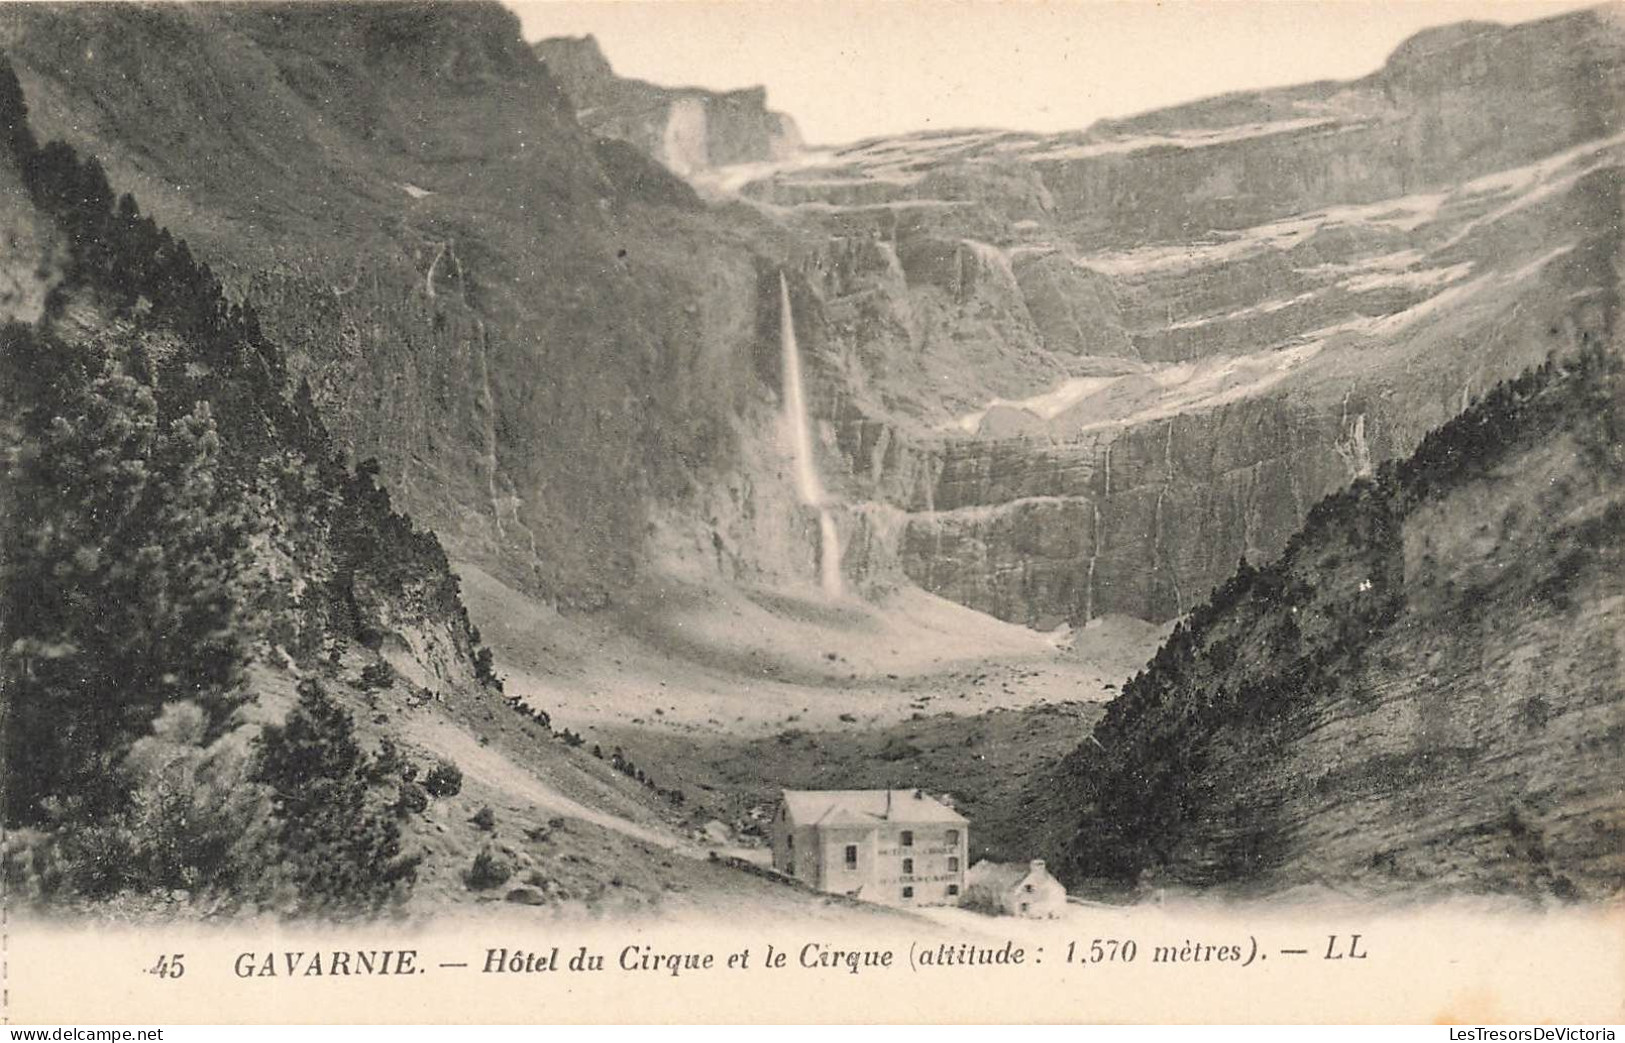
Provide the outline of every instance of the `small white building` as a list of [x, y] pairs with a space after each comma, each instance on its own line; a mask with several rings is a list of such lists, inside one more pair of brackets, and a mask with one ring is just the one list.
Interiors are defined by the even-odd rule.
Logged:
[[911, 906], [958, 904], [962, 893], [968, 843], [967, 820], [945, 804], [917, 790], [785, 791], [775, 814], [772, 831], [774, 868], [815, 888], [888, 905]]
[[988, 912], [1037, 919], [1058, 917], [1064, 910], [1067, 898], [1065, 887], [1046, 870], [1044, 860], [1034, 860], [1029, 863], [999, 863], [983, 860], [971, 867], [966, 876], [963, 906]]

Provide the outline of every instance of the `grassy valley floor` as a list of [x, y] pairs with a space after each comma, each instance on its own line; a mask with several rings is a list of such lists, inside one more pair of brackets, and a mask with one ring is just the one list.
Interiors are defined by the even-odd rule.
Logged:
[[[897, 593], [880, 603], [674, 583], [652, 586], [628, 606], [601, 615], [563, 615], [541, 605], [474, 566], [458, 566], [471, 615], [494, 650], [509, 693], [552, 715], [553, 727], [581, 734], [582, 749], [683, 797], [663, 799], [665, 815], [697, 845], [762, 856], [763, 833], [779, 789], [917, 787], [950, 797], [971, 822], [972, 857], [1026, 858], [1036, 854], [1022, 793], [1040, 774], [1083, 741], [1122, 682], [1146, 661], [1167, 628], [1123, 618], [1105, 618], [1075, 632], [1043, 634], [1001, 622], [914, 589]], [[648, 792], [629, 778], [626, 788]]]

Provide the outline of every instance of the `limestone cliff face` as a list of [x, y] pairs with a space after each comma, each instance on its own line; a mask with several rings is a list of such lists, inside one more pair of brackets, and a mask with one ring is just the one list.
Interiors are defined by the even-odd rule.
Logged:
[[[1118, 611], [1160, 620], [1188, 611], [1241, 558], [1273, 558], [1317, 498], [1405, 452], [1487, 386], [1598, 330], [1612, 286], [1625, 141], [1625, 37], [1617, 9], [1597, 9], [1513, 27], [1475, 24], [1421, 34], [1368, 79], [1217, 98], [1059, 136], [947, 131], [864, 143], [747, 182], [743, 195], [779, 206], [805, 233], [791, 256], [816, 402], [832, 433], [826, 464], [846, 501], [898, 510], [853, 568], [894, 568], [927, 588], [1008, 619], [1040, 625]], [[849, 524], [860, 530], [874, 514], [854, 510]]]
[[[856, 145], [816, 165], [766, 169], [794, 136], [758, 95], [675, 91], [618, 79], [589, 40], [524, 44], [514, 18], [493, 4], [166, 7], [12, 5], [0, 13], [0, 41], [12, 55], [43, 130], [93, 152], [258, 311], [352, 458], [377, 457], [386, 486], [451, 550], [563, 605], [601, 606], [653, 566], [775, 582], [816, 576], [817, 515], [798, 504], [779, 430], [777, 274], [787, 273], [805, 362], [816, 455], [837, 511], [848, 578], [860, 587], [910, 581], [1010, 620], [1042, 624], [1119, 612], [1163, 620], [1193, 605], [1242, 557], [1272, 557], [1316, 498], [1409, 448], [1487, 385], [1596, 329], [1620, 220], [1619, 34], [1613, 14], [1589, 11], [1513, 28], [1475, 26], [1419, 38], [1370, 79], [1215, 99], [1063, 136], [943, 132]], [[785, 207], [709, 206], [675, 173], [759, 163], [741, 197]]]
[[445, 537], [450, 550], [562, 604], [599, 606], [638, 575], [653, 528], [676, 512], [689, 535], [706, 525], [695, 504], [737, 467], [741, 418], [773, 398], [755, 370], [758, 266], [744, 230], [710, 218], [683, 183], [621, 142], [596, 140], [576, 123], [570, 104], [518, 34], [517, 19], [493, 4], [304, 5], [183, 8], [40, 6], [0, 14], [0, 37], [19, 70], [41, 128], [103, 158], [114, 184], [128, 187], [217, 271], [231, 295], [252, 301], [352, 458], [376, 457], [396, 501]]
[[[1146, 364], [1119, 340], [1122, 355], [1073, 357], [1070, 372], [1025, 320], [1019, 282], [970, 246], [935, 252], [879, 239], [840, 237], [813, 254], [801, 271], [802, 338], [814, 361], [816, 413], [829, 419], [825, 471], [849, 504], [884, 504], [902, 516], [854, 510], [848, 522], [867, 551], [847, 564], [853, 573], [902, 574], [935, 592], [1006, 619], [1043, 626], [1116, 612], [1158, 620], [1183, 614], [1244, 556], [1256, 563], [1276, 556], [1314, 501], [1413, 446], [1493, 381], [1597, 331], [1606, 315], [1609, 242], [1620, 222], [1617, 168], [1604, 166], [1567, 185], [1517, 230], [1474, 244], [1471, 232], [1448, 247], [1457, 264], [1482, 273], [1427, 296], [1376, 297], [1356, 304], [1378, 314], [1360, 315], [1335, 288], [1301, 304], [1323, 327], [1282, 336], [1271, 349], [1231, 356], [1222, 337], [1190, 341], [1213, 349], [1218, 356], [1178, 363]], [[1021, 381], [1051, 388], [1049, 396], [993, 402], [952, 422], [926, 425], [918, 414], [976, 393], [1017, 397]], [[1442, 222], [1411, 242], [1450, 241], [1462, 225]], [[1232, 271], [1231, 294], [1258, 293]], [[1123, 329], [1110, 314], [1091, 331]], [[881, 532], [866, 531], [875, 517], [887, 518]]]
[[767, 109], [765, 89], [759, 87], [727, 92], [690, 88], [669, 88], [615, 76], [594, 37], [552, 38], [535, 43], [535, 52], [571, 98], [581, 125], [596, 134], [630, 142], [679, 175], [687, 176], [722, 166], [780, 159], [796, 152], [802, 141], [792, 117]]
[[1616, 4], [1516, 26], [1472, 23], [1423, 32], [1398, 48], [1382, 69], [1365, 79], [1225, 95], [1055, 136], [993, 131], [941, 131], [866, 142], [838, 151], [824, 164], [756, 181], [749, 193], [787, 204], [818, 200], [846, 205], [932, 200], [988, 210], [1011, 238], [1038, 239], [1052, 223], [1065, 241], [1089, 251], [1197, 239], [1261, 226], [1332, 203], [1350, 206], [1397, 199], [1519, 167], [1617, 132], [1625, 79], [1620, 57], [1625, 21]]
[[[798, 505], [778, 436], [775, 287], [781, 243], [749, 213], [711, 214], [684, 182], [625, 142], [594, 137], [577, 124], [571, 104], [519, 35], [517, 20], [494, 4], [406, 4], [173, 8], [39, 5], [0, 12], [0, 38], [18, 68], [41, 129], [102, 158], [111, 175], [210, 264], [232, 297], [252, 302], [352, 462], [374, 457], [394, 501], [443, 538], [452, 557], [476, 562], [527, 591], [569, 608], [603, 607], [652, 569], [704, 570], [713, 578], [783, 581], [815, 575], [816, 518]], [[187, 55], [185, 63], [152, 62], [157, 53]]]

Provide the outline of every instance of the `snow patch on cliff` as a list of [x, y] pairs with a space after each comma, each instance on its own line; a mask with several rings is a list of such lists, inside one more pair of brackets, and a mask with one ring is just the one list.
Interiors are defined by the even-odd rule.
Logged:
[[1037, 161], [1083, 159], [1096, 156], [1132, 153], [1158, 148], [1196, 149], [1282, 134], [1294, 133], [1338, 124], [1340, 120], [1330, 117], [1308, 117], [1288, 120], [1243, 123], [1221, 128], [1206, 128], [1162, 134], [1145, 134], [1038, 147], [1040, 143], [1034, 142], [1023, 148], [1018, 142], [1001, 146], [1002, 150], [1024, 153], [1026, 158]]
[[1426, 290], [1456, 282], [1470, 274], [1474, 266], [1470, 261], [1440, 268], [1427, 268], [1397, 271], [1375, 271], [1353, 276], [1338, 283], [1338, 288], [1353, 293], [1364, 293], [1384, 289]]
[[671, 101], [662, 135], [661, 158], [672, 171], [680, 176], [687, 177], [709, 165], [708, 120], [705, 104], [699, 98], [679, 97]]
[[956, 426], [968, 433], [976, 433], [989, 411], [998, 408], [1010, 408], [1030, 413], [1045, 420], [1049, 420], [1078, 402], [1108, 386], [1120, 378], [1113, 376], [1074, 378], [1065, 381], [1049, 391], [1019, 400], [995, 398], [983, 409], [962, 415], [956, 421]]
[[1104, 251], [1079, 258], [1078, 265], [1113, 275], [1129, 277], [1176, 272], [1230, 263], [1264, 251], [1289, 249], [1321, 230], [1339, 227], [1369, 227], [1411, 232], [1437, 218], [1449, 195], [1441, 192], [1406, 196], [1365, 204], [1332, 207], [1229, 233], [1216, 232], [1204, 241], [1142, 247], [1124, 251]]
[[1053, 432], [1068, 435], [1167, 418], [1184, 412], [1209, 409], [1262, 393], [1282, 380], [1319, 353], [1331, 335], [1327, 335], [1283, 349], [1236, 356], [1216, 357], [1152, 368], [1138, 368], [1124, 374], [1066, 379], [1047, 392], [1020, 400], [994, 399], [986, 408], [958, 417], [955, 425], [966, 433], [977, 434], [989, 411], [995, 408], [1019, 409], [1051, 424]]
[[[1366, 228], [1410, 233], [1439, 220], [1445, 210], [1461, 207], [1479, 208], [1497, 197], [1505, 197], [1498, 206], [1466, 222], [1435, 249], [1442, 250], [1455, 245], [1483, 227], [1568, 190], [1584, 175], [1618, 160], [1618, 149], [1625, 141], [1624, 133], [1587, 143], [1527, 165], [1486, 175], [1447, 191], [1414, 194], [1367, 203], [1333, 206], [1232, 232], [1215, 231], [1202, 241], [1094, 253], [1078, 259], [1077, 264], [1111, 275], [1129, 277], [1162, 274], [1230, 263], [1269, 250], [1287, 250], [1319, 231], [1340, 228]], [[1383, 255], [1391, 262], [1401, 255]]]
[[800, 171], [826, 167], [835, 161], [835, 152], [826, 149], [801, 151], [788, 156], [765, 161], [727, 165], [696, 171], [690, 175], [689, 181], [697, 190], [707, 194], [730, 197], [738, 195], [744, 187], [754, 182], [771, 179], [777, 176], [794, 174]]

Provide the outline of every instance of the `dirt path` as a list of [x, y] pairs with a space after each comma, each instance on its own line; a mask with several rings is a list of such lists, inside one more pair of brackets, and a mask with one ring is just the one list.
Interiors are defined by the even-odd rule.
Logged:
[[467, 731], [446, 720], [418, 719], [407, 725], [407, 738], [455, 762], [469, 778], [551, 813], [584, 821], [685, 857], [702, 860], [708, 858], [710, 850], [663, 829], [643, 825], [626, 818], [588, 807], [554, 789], [495, 749], [482, 745]]

